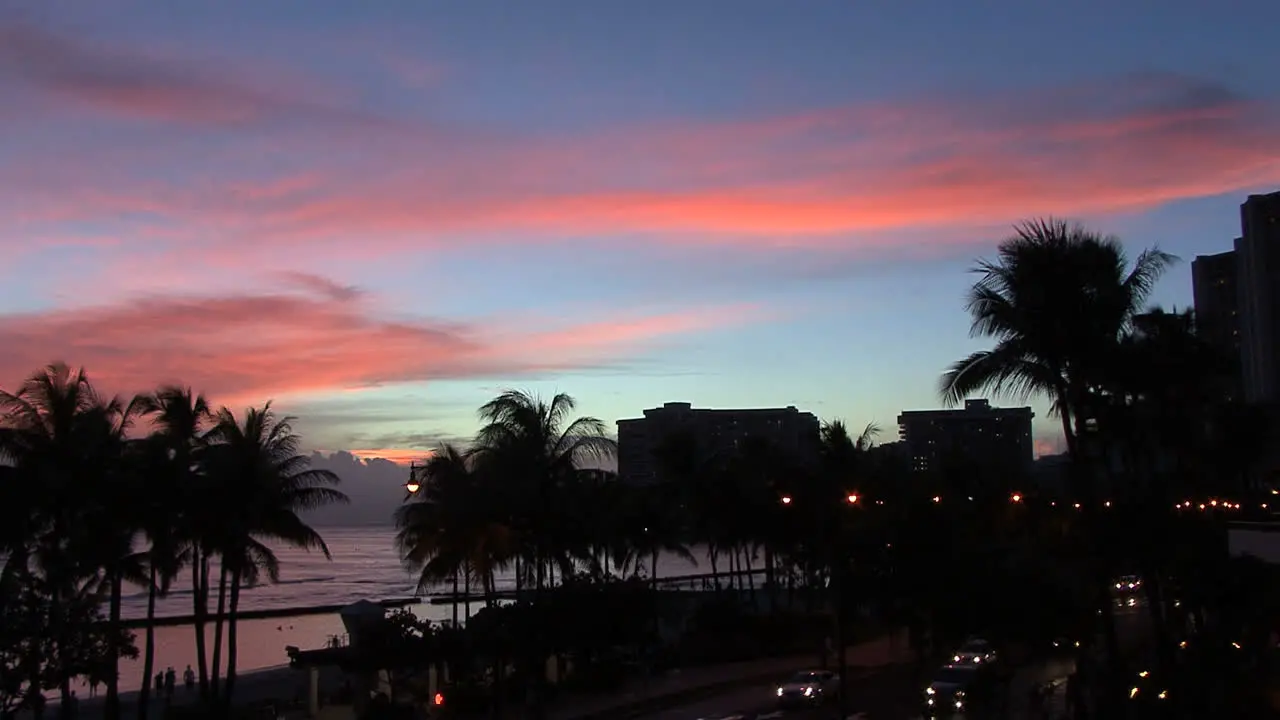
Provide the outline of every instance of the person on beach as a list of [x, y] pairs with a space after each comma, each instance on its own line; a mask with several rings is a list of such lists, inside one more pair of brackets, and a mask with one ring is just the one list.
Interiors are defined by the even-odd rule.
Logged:
[[189, 663], [184, 671], [183, 675], [183, 679], [185, 687], [188, 692], [194, 690], [196, 679], [195, 673]]
[[171, 700], [173, 698], [176, 684], [176, 673], [173, 667], [171, 666], [167, 668], [164, 677], [164, 686], [166, 697]]

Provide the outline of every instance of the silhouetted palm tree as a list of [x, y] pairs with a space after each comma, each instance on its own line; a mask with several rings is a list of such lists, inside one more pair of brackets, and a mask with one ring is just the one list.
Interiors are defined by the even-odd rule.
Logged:
[[[941, 392], [945, 405], [956, 405], [975, 393], [983, 390], [1024, 399], [1035, 393], [1049, 398], [1061, 422], [1073, 468], [1071, 483], [1092, 514], [1097, 501], [1093, 480], [1083, 469], [1080, 441], [1089, 420], [1095, 418], [1097, 390], [1105, 381], [1122, 335], [1141, 310], [1156, 281], [1176, 258], [1156, 249], [1142, 251], [1131, 266], [1119, 241], [1058, 220], [1035, 220], [1015, 226], [1015, 235], [999, 244], [997, 261], [981, 261], [974, 270], [981, 276], [970, 291], [966, 307], [972, 319], [971, 334], [995, 340], [994, 348], [976, 352], [952, 365], [942, 377]], [[1117, 654], [1109, 593], [1110, 577], [1100, 560], [1093, 577], [1103, 615], [1108, 654], [1114, 660]]]
[[[563, 528], [557, 529], [557, 521], [562, 517], [556, 503], [557, 497], [580, 482], [588, 466], [616, 455], [616, 443], [607, 436], [604, 424], [594, 417], [571, 418], [576, 403], [571, 396], [561, 393], [547, 401], [522, 391], [508, 390], [482, 406], [479, 415], [484, 424], [476, 436], [475, 450], [486, 471], [499, 477], [523, 510], [512, 522], [517, 532], [528, 541], [532, 554], [536, 606], [540, 605], [542, 592], [555, 566], [572, 566], [572, 560], [557, 554], [567, 549], [558, 546]], [[529, 669], [540, 667], [546, 656], [546, 634], [551, 630], [538, 623], [538, 637], [530, 638]], [[540, 717], [545, 713], [540, 682], [535, 679], [532, 688], [534, 713]], [[589, 549], [582, 548], [583, 555], [589, 555]]]
[[208, 696], [208, 673], [204, 632], [207, 608], [201, 595], [200, 571], [209, 564], [202, 551], [200, 526], [203, 513], [196, 458], [203, 439], [202, 434], [211, 417], [207, 400], [189, 388], [166, 386], [139, 400], [140, 411], [151, 422], [154, 432], [145, 439], [140, 455], [142, 532], [147, 536], [148, 600], [143, 675], [138, 708], [139, 719], [145, 720], [148, 712], [154, 657], [154, 615], [157, 595], [165, 595], [185, 562], [190, 561], [192, 568], [193, 613], [200, 691], [203, 698]]
[[452, 444], [444, 444], [424, 463], [421, 489], [396, 511], [397, 541], [403, 563], [418, 576], [417, 592], [426, 593], [436, 584], [452, 579], [455, 598], [452, 621], [457, 624], [458, 605], [457, 600], [459, 574], [466, 570], [468, 560], [475, 552], [474, 542], [476, 533], [475, 519], [484, 508], [484, 499], [477, 491], [477, 478], [473, 475], [467, 453]]
[[993, 339], [996, 345], [955, 362], [942, 377], [941, 392], [944, 404], [957, 405], [976, 392], [989, 391], [1024, 399], [1034, 394], [1046, 396], [1060, 419], [1071, 457], [1078, 459], [1078, 437], [1088, 414], [1091, 389], [1103, 380], [1114, 349], [1135, 315], [1140, 312], [1155, 283], [1176, 258], [1155, 248], [1141, 252], [1130, 268], [1120, 241], [1056, 219], [1030, 221], [1016, 226], [1014, 235], [1000, 244], [996, 261], [980, 261], [974, 271], [981, 276], [971, 289], [965, 306], [972, 318], [971, 335]]
[[292, 430], [292, 417], [277, 418], [268, 404], [262, 408], [250, 408], [239, 422], [232, 411], [224, 407], [217, 412], [214, 425], [206, 435], [202, 461], [221, 502], [218, 507], [219, 529], [215, 536], [225, 575], [229, 577], [229, 606], [227, 616], [227, 675], [221, 700], [229, 707], [233, 697], [236, 677], [238, 607], [242, 586], [255, 584], [262, 573], [274, 581], [278, 578], [278, 563], [265, 541], [275, 541], [306, 549], [318, 549], [328, 558], [330, 553], [321, 536], [301, 519], [298, 513], [335, 503], [348, 503], [347, 496], [333, 487], [341, 481], [333, 472], [310, 467], [310, 457], [299, 452], [299, 438]]
[[[28, 488], [17, 495], [28, 519], [22, 526], [26, 539], [16, 544], [19, 552], [9, 563], [34, 561], [49, 590], [50, 630], [54, 658], [68, 645], [75, 627], [69, 627], [64, 612], [78, 591], [81, 580], [96, 574], [98, 557], [83, 557], [89, 516], [96, 510], [84, 497], [98, 491], [107, 471], [118, 467], [119, 440], [112, 434], [125, 411], [118, 401], [101, 399], [82, 369], [73, 370], [64, 363], [55, 363], [28, 378], [15, 393], [0, 391], [0, 414], [5, 420], [0, 432], [0, 454], [13, 465], [16, 477]], [[62, 717], [68, 715], [72, 668], [59, 668]], [[109, 704], [108, 713], [118, 713], [118, 701]]]

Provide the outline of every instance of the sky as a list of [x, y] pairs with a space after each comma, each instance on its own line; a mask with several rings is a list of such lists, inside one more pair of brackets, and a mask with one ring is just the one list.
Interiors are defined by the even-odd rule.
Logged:
[[[1191, 304], [1190, 259], [1231, 248], [1246, 195], [1280, 189], [1280, 2], [1237, 0], [1227, 8], [1197, 0], [1047, 3], [935, 0], [904, 2], [705, 0], [234, 1], [0, 0], [0, 387], [10, 388], [52, 360], [84, 366], [100, 388], [125, 394], [180, 381], [233, 408], [268, 401], [293, 416], [309, 450], [402, 460], [476, 431], [475, 408], [506, 387], [573, 394], [581, 412], [611, 422], [673, 400], [708, 408], [794, 406], [859, 427], [875, 421], [893, 441], [900, 410], [939, 407], [937, 378], [950, 362], [989, 344], [971, 337], [963, 300], [975, 260], [988, 256], [1018, 221], [1052, 214], [1119, 236], [1132, 254], [1155, 244], [1185, 260], [1161, 282], [1152, 301], [1181, 308]], [[1061, 442], [1044, 400], [1035, 399], [1037, 450], [1051, 453]]]

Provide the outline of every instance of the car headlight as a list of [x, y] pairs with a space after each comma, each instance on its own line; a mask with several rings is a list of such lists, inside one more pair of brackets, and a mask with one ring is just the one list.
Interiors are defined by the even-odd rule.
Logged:
[[776, 689], [776, 693], [780, 698], [783, 694], [783, 688], [779, 687]]
[[955, 655], [957, 656], [954, 656], [954, 662], [959, 662], [961, 661], [961, 657], [959, 655]]
[[957, 699], [962, 699], [966, 697], [965, 691], [961, 690], [957, 690], [954, 696]]
[[931, 687], [927, 687], [924, 691], [926, 695], [931, 696], [936, 694], [936, 693], [935, 689]]
[[815, 689], [812, 687], [806, 687], [803, 694], [807, 697], [811, 697], [814, 693]]

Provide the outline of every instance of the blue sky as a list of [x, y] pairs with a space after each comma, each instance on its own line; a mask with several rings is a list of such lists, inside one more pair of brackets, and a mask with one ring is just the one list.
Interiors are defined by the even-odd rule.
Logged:
[[[474, 408], [504, 386], [575, 394], [583, 412], [611, 421], [675, 399], [703, 406], [798, 405], [825, 417], [880, 424], [891, 441], [900, 409], [937, 406], [936, 377], [949, 362], [976, 348], [962, 305], [969, 267], [1023, 218], [1065, 216], [1121, 237], [1133, 252], [1155, 244], [1184, 258], [1153, 298], [1165, 306], [1190, 304], [1189, 259], [1229, 248], [1244, 197], [1280, 187], [1279, 5], [1261, 0], [1234, 2], [1229, 13], [1202, 2], [729, 2], [558, 0], [464, 3], [284, 1], [270, 2], [94, 2], [14, 2], [0, 33], [0, 147], [0, 345], [0, 383], [7, 387], [54, 358], [85, 366], [102, 386], [123, 393], [181, 380], [230, 405], [276, 401], [295, 414], [310, 446], [402, 458], [475, 430]], [[1036, 401], [1041, 450], [1054, 448], [1058, 432]]]

